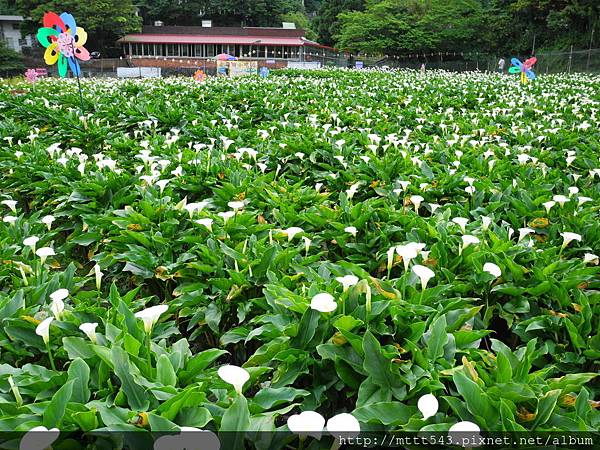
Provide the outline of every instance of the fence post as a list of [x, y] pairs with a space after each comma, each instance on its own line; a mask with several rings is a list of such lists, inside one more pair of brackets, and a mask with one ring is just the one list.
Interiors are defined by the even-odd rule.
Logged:
[[573, 45], [571, 45], [570, 50], [569, 58], [568, 63], [568, 73], [572, 72], [571, 71], [572, 59], [573, 48]]
[[586, 64], [586, 72], [590, 70], [589, 69], [591, 54], [593, 42], [593, 38], [595, 29], [593, 27], [592, 29], [590, 38], [590, 42], [588, 52], [588, 56]]

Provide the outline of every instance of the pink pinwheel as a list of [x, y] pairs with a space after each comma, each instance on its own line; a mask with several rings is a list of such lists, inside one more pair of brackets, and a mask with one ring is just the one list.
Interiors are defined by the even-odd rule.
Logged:
[[523, 62], [516, 58], [512, 58], [511, 61], [513, 66], [509, 68], [509, 73], [521, 73], [521, 81], [523, 84], [527, 83], [527, 78], [532, 80], [536, 78], [535, 73], [531, 70], [537, 61], [537, 57], [532, 57]]
[[81, 70], [77, 60], [86, 61], [90, 59], [90, 54], [83, 46], [86, 42], [87, 38], [87, 34], [83, 28], [77, 26], [74, 18], [71, 14], [63, 13], [59, 16], [51, 11], [44, 14], [43, 21], [44, 27], [39, 29], [37, 34], [37, 38], [40, 43], [46, 50], [44, 56], [46, 64], [52, 65], [58, 62], [58, 72], [61, 77], [67, 76], [67, 65], [76, 76], [80, 76]]
[[38, 80], [38, 72], [34, 69], [28, 69], [25, 73], [25, 77], [29, 82], [34, 83]]

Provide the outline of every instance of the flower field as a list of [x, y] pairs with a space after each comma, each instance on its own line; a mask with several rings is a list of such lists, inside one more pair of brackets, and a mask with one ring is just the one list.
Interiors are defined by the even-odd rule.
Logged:
[[211, 79], [202, 84], [186, 79], [131, 81], [83, 80], [84, 114], [75, 82], [58, 80], [0, 84], [0, 432], [26, 432], [39, 426], [67, 431], [140, 431], [119, 439], [142, 439], [153, 431], [210, 430], [221, 437], [221, 448], [297, 448], [299, 436], [289, 433], [254, 435], [258, 431], [312, 431], [301, 443], [310, 448], [331, 448], [333, 432], [392, 430], [446, 432], [460, 422], [484, 431], [593, 431], [600, 427], [600, 266], [600, 77], [591, 75], [545, 76], [523, 87], [517, 77], [475, 73], [465, 74], [326, 70], [313, 72], [282, 72], [265, 79]]

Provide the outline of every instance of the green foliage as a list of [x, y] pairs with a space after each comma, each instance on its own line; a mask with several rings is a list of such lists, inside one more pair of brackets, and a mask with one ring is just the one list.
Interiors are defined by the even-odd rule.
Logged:
[[338, 17], [341, 13], [345, 13], [356, 10], [362, 10], [364, 6], [364, 0], [323, 0], [318, 11], [318, 14], [315, 20], [315, 27], [319, 37], [319, 42], [326, 45], [334, 45], [335, 41], [335, 36], [340, 32], [340, 24]]
[[5, 42], [0, 40], [0, 76], [4, 77], [18, 74], [22, 73], [25, 69], [24, 65], [22, 61], [22, 56], [17, 52], [11, 49], [6, 46]]
[[[299, 448], [297, 437], [288, 432], [287, 417], [313, 409], [327, 418], [346, 411], [358, 419], [363, 430], [445, 432], [458, 421], [475, 421], [484, 431], [595, 431], [600, 424], [598, 370], [600, 351], [600, 206], [600, 143], [598, 75], [547, 75], [523, 86], [516, 77], [479, 73], [325, 70], [272, 72], [269, 78], [210, 79], [200, 85], [191, 79], [116, 80], [82, 79], [86, 115], [80, 116], [77, 84], [54, 79], [0, 85], [0, 374], [1, 431], [24, 432], [36, 426], [57, 427], [67, 436], [76, 431], [137, 431], [126, 438], [150, 441], [154, 432], [194, 427], [211, 431], [222, 440], [222, 448], [238, 448], [267, 430], [260, 448]], [[249, 379], [236, 388], [220, 376], [226, 364], [245, 368]], [[427, 393], [440, 401], [436, 414], [425, 420], [416, 403]], [[312, 302], [320, 292], [333, 296], [335, 310], [321, 313]], [[47, 347], [35, 328], [47, 317], [53, 317]], [[333, 438], [325, 433], [320, 442], [307, 437], [306, 448], [331, 448]], [[43, 261], [32, 248], [31, 236], [37, 236], [36, 249], [51, 247], [55, 254]], [[435, 273], [423, 289], [416, 265], [427, 267]], [[163, 307], [151, 322], [139, 314], [155, 306]], [[64, 311], [51, 297], [65, 288]], [[91, 447], [99, 433], [87, 433], [80, 444]], [[579, 238], [566, 243], [564, 232], [578, 233]], [[493, 262], [500, 273], [483, 269]], [[135, 448], [152, 448], [136, 441]]]
[[[534, 34], [537, 42], [536, 47], [568, 47], [571, 43], [577, 48], [586, 48], [589, 44], [592, 27], [597, 26], [600, 7], [595, 1], [581, 2], [569, 1], [559, 6], [554, 2], [499, 0], [486, 1], [478, 0], [461, 0], [449, 2], [442, 0], [368, 0], [364, 11], [349, 11], [345, 9], [334, 12], [337, 20], [318, 18], [330, 24], [337, 24], [333, 35], [338, 45], [351, 51], [384, 54], [404, 54], [414, 52], [465, 51], [477, 50], [485, 53], [500, 52], [526, 52], [532, 49]], [[320, 35], [327, 39], [327, 31]]]
[[15, 13], [16, 9], [16, 0], [0, 0], [0, 14], [3, 15], [12, 15]]
[[199, 25], [202, 19], [213, 19], [213, 26], [270, 26], [281, 27], [282, 18], [291, 13], [304, 13], [304, 8], [301, 0], [186, 0], [175, 2], [168, 0], [144, 0], [138, 3], [146, 24], [151, 24], [156, 20], [160, 20], [169, 25]]
[[313, 25], [305, 13], [298, 11], [294, 12], [286, 13], [280, 16], [282, 22], [291, 22], [296, 24], [296, 28], [302, 29], [306, 31], [305, 37], [310, 40], [317, 40], [318, 38], [317, 33], [313, 29]]

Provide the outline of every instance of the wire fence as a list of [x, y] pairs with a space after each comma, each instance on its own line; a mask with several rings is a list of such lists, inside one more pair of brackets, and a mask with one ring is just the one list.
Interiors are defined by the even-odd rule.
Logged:
[[[427, 70], [438, 69], [456, 72], [473, 71], [498, 71], [498, 63], [501, 57], [505, 60], [505, 72], [511, 66], [510, 60], [513, 55], [489, 55], [477, 53], [443, 52], [437, 53], [390, 57], [356, 55], [349, 58], [347, 54], [330, 55], [308, 58], [307, 61], [319, 62], [323, 66], [332, 67], [380, 67], [420, 69], [423, 63]], [[534, 71], [538, 74], [582, 72], [600, 73], [600, 49], [576, 50], [536, 52], [537, 61]], [[137, 67], [136, 62], [123, 58], [93, 60], [82, 64], [84, 77], [117, 77], [117, 67]], [[162, 76], [191, 76], [199, 67], [208, 75], [216, 75], [216, 68], [207, 62], [184, 60], [177, 64], [177, 60], [173, 58], [171, 66], [162, 67]], [[43, 61], [39, 58], [29, 58], [26, 62], [27, 67], [44, 67]], [[531, 55], [517, 55], [520, 60], [527, 59]], [[142, 65], [153, 66], [152, 61], [144, 61]]]
[[[366, 58], [357, 57], [357, 61], [361, 59], [366, 67], [377, 67], [386, 66], [396, 68], [408, 68], [419, 69], [423, 63], [427, 69], [441, 69], [451, 71], [498, 71], [498, 61], [502, 58], [506, 60], [505, 71], [510, 65], [510, 59], [514, 56], [522, 60], [529, 58], [532, 55], [490, 55], [475, 53], [440, 52], [442, 53], [419, 54], [398, 57]], [[545, 74], [549, 73], [592, 72], [600, 72], [600, 49], [575, 50], [571, 49], [567, 51], [536, 52], [537, 63], [534, 70], [538, 73]]]

